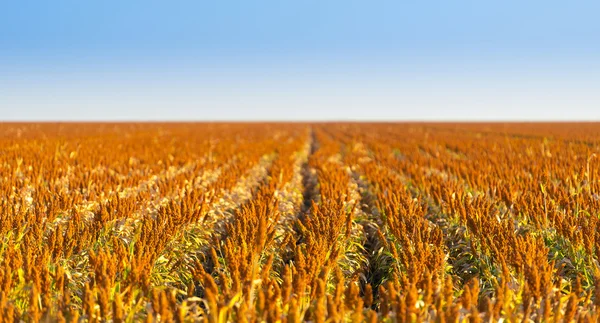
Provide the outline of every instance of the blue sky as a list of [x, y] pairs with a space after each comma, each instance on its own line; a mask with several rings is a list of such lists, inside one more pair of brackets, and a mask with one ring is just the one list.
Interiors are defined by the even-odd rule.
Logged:
[[600, 22], [597, 18], [600, 4], [590, 1], [227, 1], [57, 1], [4, 2], [0, 3], [0, 120], [600, 120]]

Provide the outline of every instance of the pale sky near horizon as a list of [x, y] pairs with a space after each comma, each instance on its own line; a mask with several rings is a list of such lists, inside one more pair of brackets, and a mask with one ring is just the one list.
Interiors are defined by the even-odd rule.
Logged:
[[600, 21], [596, 17], [600, 4], [592, 1], [428, 1], [414, 2], [392, 1], [171, 1], [59, 1], [7, 2], [0, 4], [0, 121], [143, 120], [528, 120], [600, 120]]

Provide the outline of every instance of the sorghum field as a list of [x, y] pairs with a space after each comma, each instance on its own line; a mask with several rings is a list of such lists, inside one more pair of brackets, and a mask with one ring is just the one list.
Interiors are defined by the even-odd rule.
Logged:
[[1, 321], [52, 322], [195, 322], [361, 322], [497, 322], [597, 322], [600, 318], [600, 183], [600, 124], [429, 124], [425, 123], [347, 124], [254, 123], [36, 124], [0, 123], [0, 317]]

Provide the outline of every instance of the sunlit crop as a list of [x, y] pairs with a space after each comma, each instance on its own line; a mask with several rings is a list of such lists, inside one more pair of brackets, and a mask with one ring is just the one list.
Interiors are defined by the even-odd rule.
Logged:
[[125, 124], [0, 124], [0, 321], [147, 322], [376, 322], [494, 322], [499, 321], [570, 322], [597, 322], [600, 318], [600, 174], [599, 169], [600, 126], [593, 124], [369, 124]]

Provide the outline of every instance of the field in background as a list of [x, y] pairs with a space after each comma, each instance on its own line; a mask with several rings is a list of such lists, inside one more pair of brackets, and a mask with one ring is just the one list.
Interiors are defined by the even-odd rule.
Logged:
[[119, 322], [127, 321], [292, 322], [398, 321], [481, 322], [530, 319], [537, 322], [597, 322], [600, 318], [600, 155], [600, 124], [496, 124], [406, 123], [228, 124], [222, 123], [122, 124], [0, 124], [0, 320]]

